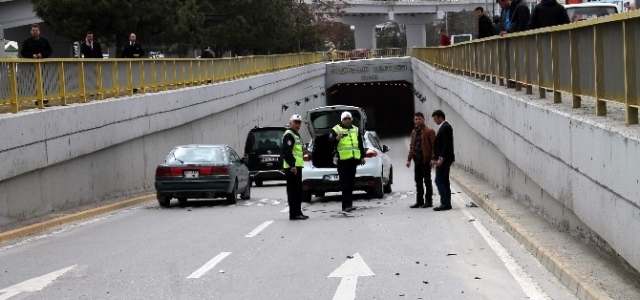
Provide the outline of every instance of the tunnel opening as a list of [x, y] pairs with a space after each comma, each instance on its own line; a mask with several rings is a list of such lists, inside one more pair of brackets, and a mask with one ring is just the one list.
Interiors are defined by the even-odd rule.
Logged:
[[327, 105], [349, 105], [363, 108], [367, 116], [366, 130], [375, 131], [380, 135], [389, 136], [394, 136], [400, 134], [405, 134], [413, 128], [413, 115], [415, 111], [412, 88], [412, 84], [406, 81], [388, 81], [386, 82], [344, 83], [334, 85], [327, 90]]

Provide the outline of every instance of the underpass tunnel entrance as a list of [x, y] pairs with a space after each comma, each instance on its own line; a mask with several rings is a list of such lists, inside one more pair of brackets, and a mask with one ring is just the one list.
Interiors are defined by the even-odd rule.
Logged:
[[367, 120], [366, 129], [375, 131], [379, 133], [387, 135], [406, 134], [414, 127], [413, 122], [413, 114], [415, 109], [412, 88], [412, 84], [406, 81], [391, 81], [387, 82], [343, 83], [335, 85], [327, 89], [327, 105], [347, 105], [360, 107], [364, 109], [367, 116]]

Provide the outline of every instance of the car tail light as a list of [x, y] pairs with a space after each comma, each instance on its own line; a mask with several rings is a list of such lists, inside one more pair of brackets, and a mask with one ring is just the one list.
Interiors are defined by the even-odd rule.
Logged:
[[373, 150], [367, 150], [366, 154], [365, 155], [366, 158], [372, 158], [377, 157], [377, 152]]
[[303, 157], [303, 161], [308, 162], [311, 160], [309, 154], [305, 154]]
[[375, 186], [377, 183], [378, 182], [374, 179], [372, 179], [368, 181], [368, 185], [373, 186]]
[[162, 167], [158, 167], [156, 170], [156, 177], [181, 177], [182, 175], [182, 168]]
[[211, 175], [227, 175], [229, 174], [229, 170], [228, 167], [216, 166], [215, 167], [211, 167]]
[[244, 156], [244, 158], [249, 158], [249, 153], [245, 153]]

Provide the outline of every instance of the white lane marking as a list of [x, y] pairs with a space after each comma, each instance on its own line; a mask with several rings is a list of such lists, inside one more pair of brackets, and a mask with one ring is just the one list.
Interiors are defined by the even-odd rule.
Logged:
[[284, 213], [289, 212], [289, 208], [290, 209], [288, 205], [287, 207], [286, 207], [282, 210], [279, 212]]
[[340, 283], [334, 295], [333, 300], [353, 300], [356, 298], [357, 278], [363, 276], [373, 276], [375, 275], [366, 263], [362, 258], [359, 253], [355, 253], [352, 258], [346, 261], [329, 275], [328, 278], [342, 278]]
[[212, 259], [205, 264], [197, 270], [187, 277], [187, 279], [195, 279], [199, 278], [203, 275], [209, 271], [225, 258], [231, 254], [231, 252], [222, 252]]
[[267, 227], [272, 223], [275, 222], [271, 220], [263, 223], [256, 228], [244, 237], [253, 237], [255, 236]]
[[75, 265], [69, 267], [52, 272], [17, 284], [0, 290], [0, 300], [5, 300], [10, 298], [23, 292], [32, 292], [39, 291], [43, 289], [54, 281], [59, 277], [75, 267]]
[[23, 240], [17, 243], [8, 245], [0, 248], [0, 252], [29, 243], [30, 242], [50, 237], [77, 227], [81, 227], [107, 219], [115, 216], [121, 214], [144, 207], [150, 204], [142, 204], [140, 205], [125, 209], [120, 211], [114, 212], [105, 216], [73, 224], [56, 230], [49, 233], [39, 235], [29, 238]]
[[454, 194], [451, 199], [455, 199], [457, 203], [462, 205], [463, 209], [461, 211], [470, 219], [476, 219], [472, 223], [480, 234], [489, 245], [494, 252], [498, 256], [512, 276], [520, 286], [529, 299], [550, 299], [549, 297], [533, 278], [520, 266], [516, 260], [496, 239], [481, 223], [480, 221], [467, 211], [463, 201], [458, 194]]
[[404, 199], [408, 198], [408, 195], [402, 195], [398, 198], [400, 199]]

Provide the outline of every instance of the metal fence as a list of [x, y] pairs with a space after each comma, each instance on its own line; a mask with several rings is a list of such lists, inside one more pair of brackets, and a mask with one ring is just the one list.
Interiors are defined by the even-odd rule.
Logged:
[[326, 57], [324, 53], [302, 53], [295, 54], [209, 59], [141, 59], [137, 60], [117, 59], [46, 59], [42, 60], [20, 59], [0, 59], [0, 113], [9, 112], [17, 113], [22, 108], [42, 108], [55, 105], [66, 105], [70, 103], [81, 103], [113, 97], [129, 96], [135, 93], [141, 94], [232, 80], [248, 76], [276, 71], [325, 61]]
[[438, 68], [457, 73], [472, 76], [520, 90], [524, 85], [527, 94], [532, 94], [532, 87], [537, 85], [541, 98], [545, 98], [547, 89], [552, 91], [554, 103], [562, 102], [561, 92], [572, 94], [572, 106], [579, 109], [583, 95], [596, 98], [596, 114], [603, 117], [607, 112], [607, 102], [617, 102], [626, 105], [626, 124], [638, 124], [638, 113], [640, 92], [637, 88], [640, 83], [640, 78], [636, 75], [640, 70], [640, 60], [636, 60], [636, 53], [640, 53], [640, 15], [640, 10], [628, 13], [620, 14], [554, 27], [468, 42], [448, 47], [426, 48], [413, 48], [413, 56]]

